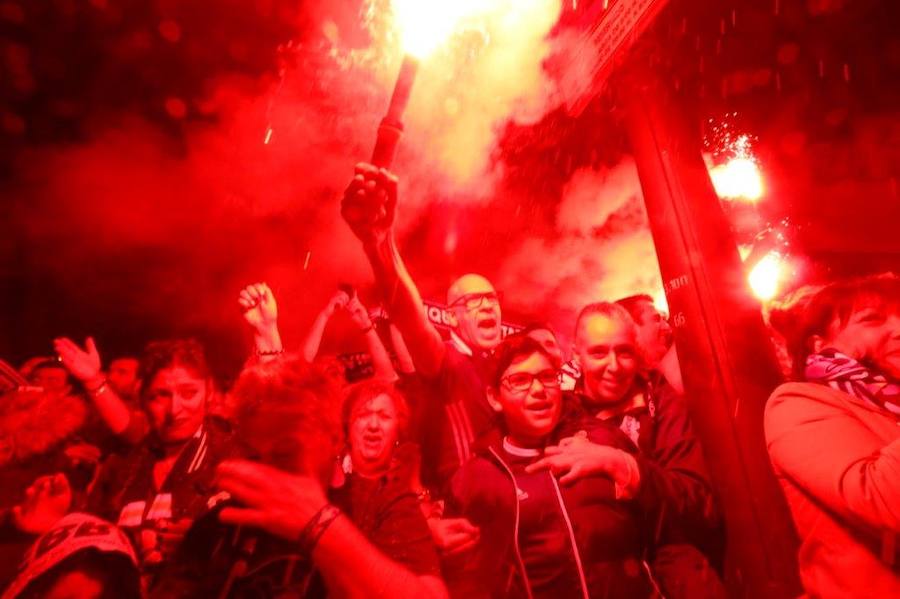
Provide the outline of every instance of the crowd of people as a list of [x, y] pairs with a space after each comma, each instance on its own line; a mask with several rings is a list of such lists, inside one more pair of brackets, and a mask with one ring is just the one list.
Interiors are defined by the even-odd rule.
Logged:
[[[279, 333], [277, 300], [265, 283], [248, 285], [237, 302], [254, 339], [253, 351], [231, 389], [217, 387], [200, 344], [190, 339], [152, 341], [139, 356], [119, 356], [104, 364], [95, 341], [54, 340], [55, 356], [30, 360], [19, 370], [26, 383], [0, 396], [0, 585], [4, 598], [191, 597], [491, 597], [716, 598], [728, 596], [721, 578], [727, 531], [691, 424], [671, 327], [646, 295], [584, 305], [574, 324], [573, 348], [563, 348], [553, 329], [539, 322], [503, 338], [500, 295], [486, 278], [472, 273], [458, 278], [447, 290], [450, 336], [445, 340], [425, 313], [421, 296], [393, 237], [398, 180], [387, 171], [360, 164], [343, 200], [342, 213], [372, 266], [390, 333], [383, 336], [353, 288], [341, 286], [315, 320], [298, 352], [286, 352]], [[770, 320], [786, 341], [794, 365], [793, 381], [775, 389], [766, 409], [765, 432], [774, 470], [782, 483], [800, 539], [800, 572], [806, 592], [815, 597], [900, 596], [896, 538], [900, 525], [900, 278], [881, 276], [832, 283], [774, 311]], [[342, 363], [319, 351], [330, 318], [345, 311], [365, 339], [373, 367], [370, 378], [348, 383]]]

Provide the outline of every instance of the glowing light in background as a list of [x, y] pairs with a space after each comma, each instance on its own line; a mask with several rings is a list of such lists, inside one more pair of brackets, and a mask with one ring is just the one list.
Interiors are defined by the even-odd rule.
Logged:
[[664, 314], [669, 315], [669, 308], [666, 296], [664, 290], [660, 288], [652, 294], [653, 299], [653, 303], [657, 310]]
[[757, 201], [764, 195], [764, 187], [761, 173], [754, 159], [747, 157], [738, 157], [730, 160], [724, 164], [712, 167], [709, 172], [715, 189], [720, 198], [737, 199], [742, 199], [753, 202]]
[[757, 298], [763, 301], [771, 300], [777, 296], [787, 273], [787, 270], [784, 257], [778, 251], [770, 251], [753, 266], [748, 276], [748, 281], [752, 291]]
[[725, 199], [740, 199], [753, 203], [762, 198], [765, 193], [765, 186], [758, 162], [752, 150], [751, 136], [744, 134], [736, 134], [735, 127], [731, 121], [737, 117], [737, 113], [730, 113], [719, 123], [710, 118], [710, 129], [704, 141], [707, 154], [705, 156], [710, 176], [718, 197]]
[[465, 19], [485, 10], [485, 4], [493, 4], [474, 0], [437, 1], [433, 0], [392, 0], [395, 23], [400, 33], [404, 51], [420, 60], [428, 56], [453, 34]]

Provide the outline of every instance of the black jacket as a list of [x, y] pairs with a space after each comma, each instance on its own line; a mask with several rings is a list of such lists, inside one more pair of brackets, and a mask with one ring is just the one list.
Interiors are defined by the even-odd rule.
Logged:
[[[636, 441], [639, 451], [637, 458], [641, 476], [641, 482], [636, 501], [658, 505], [660, 518], [654, 544], [678, 543], [704, 540], [721, 525], [720, 516], [708, 477], [702, 450], [692, 430], [683, 397], [679, 395], [666, 383], [645, 394], [644, 406], [628, 414], [619, 414], [605, 419], [607, 423], [620, 427], [626, 417], [631, 417], [637, 426]], [[578, 392], [579, 385], [574, 394], [587, 413], [591, 412], [588, 400]], [[576, 430], [570, 425], [564, 434], [571, 434]]]
[[[519, 520], [521, 502], [527, 500], [516, 487], [510, 466], [504, 459], [499, 439], [495, 437], [481, 447], [477, 455], [460, 469], [452, 480], [447, 516], [465, 516], [480, 529], [480, 542], [473, 554], [467, 554], [445, 564], [445, 578], [453, 596], [470, 598], [489, 596], [494, 597], [585, 596], [578, 578], [569, 588], [535, 588], [530, 584], [519, 549], [523, 524]], [[644, 506], [634, 501], [616, 501], [614, 484], [609, 478], [597, 476], [583, 479], [568, 487], [557, 487], [571, 538], [575, 539], [577, 559], [569, 543], [558, 559], [574, 561], [570, 566], [581, 571], [590, 597], [623, 598], [651, 597], [655, 594], [643, 563], [647, 522], [655, 522], [656, 513], [644, 513]], [[602, 423], [586, 423], [591, 441], [635, 453], [635, 448], [620, 430]]]

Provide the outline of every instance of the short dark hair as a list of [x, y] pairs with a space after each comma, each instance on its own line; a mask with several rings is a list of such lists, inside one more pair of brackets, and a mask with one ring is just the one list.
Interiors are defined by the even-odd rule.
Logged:
[[155, 341], [148, 343], [140, 361], [139, 371], [142, 384], [142, 391], [149, 385], [161, 370], [175, 366], [180, 366], [192, 370], [202, 378], [209, 378], [210, 374], [203, 349], [200, 343], [194, 339], [178, 339], [174, 340]]
[[626, 309], [634, 321], [638, 324], [643, 324], [640, 314], [641, 314], [640, 308], [641, 302], [648, 302], [652, 305], [655, 303], [651, 295], [641, 293], [643, 294], [636, 294], [624, 297], [617, 300], [614, 303], [621, 306]]
[[109, 364], [117, 361], [124, 360], [131, 360], [140, 363], [140, 357], [134, 354], [130, 354], [126, 353], [127, 354], [120, 354], [112, 356], [109, 360]]
[[66, 374], [66, 379], [68, 384], [74, 387], [78, 387], [78, 383], [77, 381], [63, 363], [55, 359], [47, 359], [39, 362], [33, 366], [29, 374], [29, 378], [34, 375], [37, 371], [45, 369], [56, 369], [63, 370]]
[[534, 321], [536, 322], [531, 322], [525, 325], [523, 329], [517, 332], [522, 334], [527, 335], [534, 331], [539, 330], [546, 330], [550, 332], [556, 337], [556, 333], [553, 327], [551, 327], [548, 323], [544, 322]]
[[881, 274], [835, 281], [814, 292], [797, 295], [771, 308], [769, 312], [769, 319], [771, 326], [784, 337], [792, 362], [794, 377], [802, 379], [808, 356], [813, 353], [809, 341], [814, 336], [825, 336], [834, 321], [843, 327], [853, 313], [864, 307], [870, 306], [900, 313], [900, 277], [892, 273]]
[[345, 437], [347, 437], [354, 409], [359, 405], [381, 395], [385, 395], [393, 401], [399, 419], [399, 440], [404, 441], [408, 439], [410, 420], [410, 410], [406, 399], [393, 383], [380, 379], [369, 379], [353, 384], [346, 390], [342, 408], [341, 418]]
[[557, 359], [549, 353], [543, 345], [529, 337], [525, 333], [519, 332], [506, 337], [496, 349], [494, 353], [492, 373], [489, 383], [495, 389], [499, 388], [503, 374], [516, 359], [537, 353], [542, 355], [548, 359], [555, 369], [561, 366]]
[[307, 448], [316, 447], [338, 448], [341, 436], [340, 417], [340, 392], [332, 378], [322, 369], [307, 362], [299, 356], [288, 354], [267, 362], [249, 366], [241, 373], [231, 392], [236, 404], [235, 416], [235, 432], [238, 442], [251, 452], [253, 457], [286, 470], [295, 470]]

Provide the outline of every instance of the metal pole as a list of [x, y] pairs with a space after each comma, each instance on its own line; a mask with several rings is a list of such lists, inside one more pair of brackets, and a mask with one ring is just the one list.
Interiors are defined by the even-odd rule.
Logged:
[[625, 110], [625, 122], [636, 162], [664, 284], [680, 360], [690, 413], [724, 512], [727, 530], [726, 581], [733, 597], [772, 599], [797, 596], [800, 590], [796, 560], [797, 541], [790, 514], [771, 468], [765, 446], [762, 419], [766, 399], [782, 378], [761, 316], [759, 304], [750, 293], [735, 243], [704, 164], [697, 133], [689, 129], [672, 92], [649, 67], [640, 66], [633, 60], [616, 84]]

